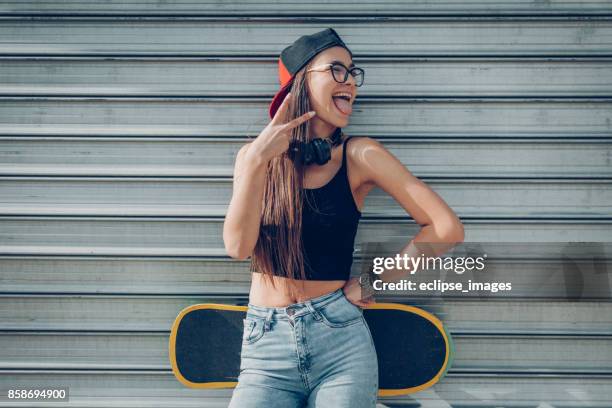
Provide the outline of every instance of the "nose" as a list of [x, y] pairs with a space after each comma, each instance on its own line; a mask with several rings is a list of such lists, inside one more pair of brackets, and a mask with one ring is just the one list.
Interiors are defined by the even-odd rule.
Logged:
[[356, 81], [354, 77], [349, 73], [348, 72], [348, 77], [345, 83], [351, 85], [354, 89], [356, 86]]

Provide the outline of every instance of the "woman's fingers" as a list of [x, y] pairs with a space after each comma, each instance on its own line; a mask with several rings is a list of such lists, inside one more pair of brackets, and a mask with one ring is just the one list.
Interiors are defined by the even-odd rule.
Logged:
[[363, 305], [363, 307], [367, 307], [369, 305], [376, 303], [375, 298], [374, 300], [373, 296], [369, 296], [369, 297], [360, 300], [360, 303], [364, 304]]
[[290, 98], [291, 92], [289, 92], [285, 97], [281, 103], [281, 104], [277, 110], [272, 120], [272, 123], [275, 124], [280, 121], [280, 119], [284, 114], [285, 110], [288, 108], [289, 102], [288, 102]]
[[298, 126], [304, 122], [312, 118], [316, 113], [315, 111], [311, 111], [304, 114], [297, 118], [292, 120], [285, 125], [286, 129], [290, 129], [294, 128]]
[[369, 305], [376, 303], [374, 299], [371, 297], [369, 298], [353, 300], [350, 300], [352, 303], [362, 308], [366, 307]]
[[[281, 125], [280, 118], [284, 116], [285, 111], [287, 110], [289, 105], [289, 101], [291, 93], [289, 92], [285, 97], [271, 121], [273, 125]], [[314, 111], [310, 111], [288, 122], [284, 126], [285, 130], [289, 130], [298, 126], [304, 122], [312, 118], [317, 113]]]
[[356, 306], [361, 307], [363, 308], [365, 305], [365, 303], [359, 300], [354, 301], [350, 302], [356, 305]]

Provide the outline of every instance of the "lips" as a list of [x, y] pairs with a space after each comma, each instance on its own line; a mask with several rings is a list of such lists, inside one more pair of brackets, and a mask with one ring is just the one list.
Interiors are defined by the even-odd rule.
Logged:
[[344, 115], [351, 115], [352, 111], [352, 106], [350, 102], [340, 97], [332, 97], [335, 106], [338, 111]]

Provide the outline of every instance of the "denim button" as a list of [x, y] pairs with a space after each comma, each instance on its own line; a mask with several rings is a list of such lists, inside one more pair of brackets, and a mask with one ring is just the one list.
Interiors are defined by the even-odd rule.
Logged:
[[287, 313], [289, 316], [293, 316], [295, 312], [295, 309], [291, 308], [289, 308], [288, 310], [287, 308]]

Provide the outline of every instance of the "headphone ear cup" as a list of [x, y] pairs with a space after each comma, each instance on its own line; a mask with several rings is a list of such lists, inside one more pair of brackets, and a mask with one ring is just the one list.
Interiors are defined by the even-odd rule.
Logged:
[[321, 138], [317, 138], [308, 143], [312, 145], [313, 157], [314, 161], [319, 165], [323, 165], [328, 162], [331, 158], [331, 151], [330, 144], [325, 140]]
[[315, 163], [319, 165], [323, 165], [331, 159], [331, 146], [327, 140], [320, 138], [316, 138], [308, 143], [296, 142], [294, 147], [291, 149], [295, 159], [299, 153], [301, 160], [302, 165], [308, 165]]
[[302, 143], [300, 144], [301, 150], [300, 148], [301, 158], [301, 163], [304, 165], [308, 165], [315, 161], [313, 147], [310, 143]]

